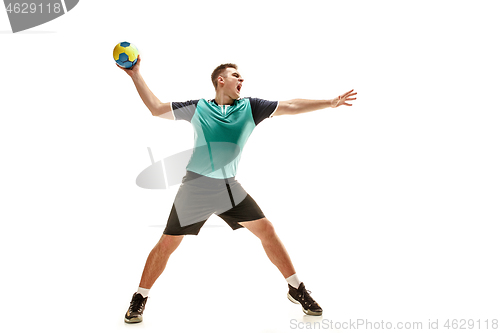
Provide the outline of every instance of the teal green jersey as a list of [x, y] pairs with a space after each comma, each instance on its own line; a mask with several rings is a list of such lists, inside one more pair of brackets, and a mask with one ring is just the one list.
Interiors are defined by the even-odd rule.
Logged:
[[175, 120], [187, 120], [192, 124], [194, 131], [194, 147], [192, 155], [186, 169], [201, 175], [213, 178], [224, 179], [236, 176], [238, 166], [243, 148], [253, 130], [261, 121], [272, 116], [277, 109], [278, 103], [255, 98], [243, 98], [234, 101], [232, 105], [219, 105], [213, 100], [193, 100], [182, 103], [171, 102]]

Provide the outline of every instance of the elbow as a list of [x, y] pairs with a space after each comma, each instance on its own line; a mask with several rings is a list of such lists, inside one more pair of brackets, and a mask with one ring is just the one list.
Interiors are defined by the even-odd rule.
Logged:
[[151, 111], [152, 116], [159, 116], [159, 115], [156, 109], [150, 108], [149, 107], [150, 113]]
[[160, 107], [159, 108], [159, 104], [158, 106], [154, 105], [155, 106], [148, 106], [148, 108], [150, 111], [152, 115], [153, 116], [157, 116], [161, 115], [162, 111]]

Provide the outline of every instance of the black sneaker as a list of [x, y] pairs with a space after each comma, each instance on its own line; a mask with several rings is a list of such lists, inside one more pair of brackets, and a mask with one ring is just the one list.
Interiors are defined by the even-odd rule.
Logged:
[[138, 323], [142, 322], [142, 316], [148, 297], [144, 298], [141, 294], [136, 292], [134, 294], [130, 303], [130, 306], [125, 316], [125, 322], [128, 323]]
[[303, 312], [309, 315], [320, 316], [322, 315], [322, 309], [317, 303], [310, 295], [310, 291], [306, 290], [304, 285], [302, 281], [297, 289], [289, 285], [289, 291], [287, 295], [288, 299], [292, 302], [298, 304], [302, 304]]

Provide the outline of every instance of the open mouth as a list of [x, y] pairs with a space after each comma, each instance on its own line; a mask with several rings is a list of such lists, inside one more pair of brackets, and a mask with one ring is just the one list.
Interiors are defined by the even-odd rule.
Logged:
[[240, 92], [242, 87], [242, 85], [238, 85], [237, 88], [236, 88], [238, 92]]

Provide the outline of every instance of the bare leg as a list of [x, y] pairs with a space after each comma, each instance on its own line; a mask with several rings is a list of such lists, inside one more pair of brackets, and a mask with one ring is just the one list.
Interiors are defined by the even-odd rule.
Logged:
[[240, 222], [240, 224], [249, 230], [260, 239], [268, 257], [271, 261], [279, 270], [285, 278], [287, 278], [296, 273], [288, 253], [283, 244], [277, 235], [271, 222], [266, 217], [258, 220], [246, 222]]
[[165, 268], [168, 260], [170, 256], [175, 250], [178, 247], [184, 236], [175, 236], [167, 235], [163, 234], [159, 241], [150, 253], [147, 259], [143, 272], [139, 287], [147, 289], [151, 289], [151, 288], [159, 276], [161, 275]]

